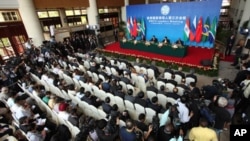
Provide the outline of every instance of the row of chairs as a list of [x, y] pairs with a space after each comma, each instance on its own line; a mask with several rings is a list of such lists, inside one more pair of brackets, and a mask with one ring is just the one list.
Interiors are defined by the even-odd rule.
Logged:
[[34, 99], [41, 110], [45, 112], [47, 116], [47, 118], [48, 118], [58, 125], [61, 124], [62, 124], [66, 125], [71, 133], [72, 137], [72, 141], [80, 131], [80, 129], [76, 126], [72, 125], [70, 122], [59, 117], [57, 113], [51, 109], [50, 109], [48, 105], [44, 103], [35, 91], [32, 92], [34, 93], [32, 93], [27, 90], [28, 89], [24, 87], [20, 84], [18, 84], [21, 89], [32, 98]]

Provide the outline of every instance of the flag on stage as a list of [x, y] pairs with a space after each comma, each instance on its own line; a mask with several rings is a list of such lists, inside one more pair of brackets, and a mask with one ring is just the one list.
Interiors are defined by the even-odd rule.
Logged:
[[203, 31], [202, 36], [202, 42], [206, 42], [208, 40], [209, 32], [210, 24], [210, 20], [208, 16], [205, 23], [204, 24], [203, 29], [202, 33]]
[[131, 32], [132, 36], [133, 37], [137, 37], [138, 32], [137, 31], [138, 29], [136, 20], [135, 17], [133, 21], [132, 34]]
[[217, 19], [215, 16], [211, 25], [210, 32], [209, 30], [209, 35], [208, 39], [210, 43], [213, 43], [215, 40], [216, 33], [217, 23]]
[[196, 16], [195, 16], [192, 23], [190, 27], [190, 33], [189, 37], [190, 41], [195, 41], [195, 37], [196, 27]]
[[190, 28], [190, 19], [188, 18], [187, 17], [186, 22], [184, 28], [184, 37], [183, 37], [185, 42], [189, 40]]
[[131, 31], [130, 33], [131, 29], [129, 17], [127, 21], [126, 35], [126, 36], [128, 39], [131, 38]]
[[145, 25], [144, 18], [141, 19], [141, 25], [142, 33], [145, 37], [146, 33], [146, 29]]
[[132, 35], [133, 23], [133, 18], [131, 16], [129, 20], [130, 22], [130, 32]]
[[201, 16], [198, 22], [198, 26], [197, 24], [195, 39], [198, 44], [201, 40], [202, 36], [202, 24], [203, 26], [202, 22], [202, 18]]

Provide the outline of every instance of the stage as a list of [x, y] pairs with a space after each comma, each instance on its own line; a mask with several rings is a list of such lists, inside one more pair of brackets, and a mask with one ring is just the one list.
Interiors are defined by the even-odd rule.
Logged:
[[215, 51], [213, 48], [211, 49], [199, 47], [188, 47], [187, 50], [186, 56], [182, 57], [177, 57], [169, 56], [158, 54], [141, 51], [138, 50], [128, 49], [121, 48], [120, 44], [119, 42], [115, 42], [104, 47], [106, 48], [102, 49], [101, 50], [101, 51], [118, 54], [129, 56], [137, 57], [152, 60], [158, 61], [165, 62], [169, 64], [177, 64], [183, 66], [193, 67], [205, 70], [211, 70], [213, 69], [209, 66], [203, 66], [201, 63], [202, 60], [213, 60], [214, 53]]

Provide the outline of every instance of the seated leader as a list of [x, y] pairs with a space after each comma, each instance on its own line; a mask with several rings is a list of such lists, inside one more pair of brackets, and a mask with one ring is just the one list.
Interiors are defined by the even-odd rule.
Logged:
[[171, 44], [169, 39], [168, 39], [166, 35], [162, 41], [163, 44]]
[[158, 40], [155, 36], [154, 34], [153, 36], [150, 41], [150, 42], [157, 43], [158, 43]]
[[184, 42], [179, 38], [175, 43], [177, 46], [184, 46]]

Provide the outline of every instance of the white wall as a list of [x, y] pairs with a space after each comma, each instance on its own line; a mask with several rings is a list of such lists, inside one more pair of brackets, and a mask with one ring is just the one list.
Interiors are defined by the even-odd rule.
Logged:
[[17, 9], [19, 5], [17, 0], [0, 0], [0, 9]]

